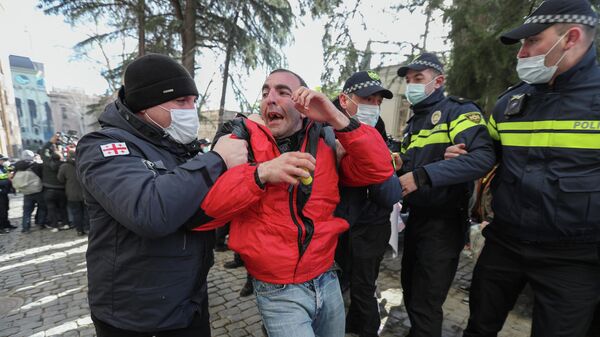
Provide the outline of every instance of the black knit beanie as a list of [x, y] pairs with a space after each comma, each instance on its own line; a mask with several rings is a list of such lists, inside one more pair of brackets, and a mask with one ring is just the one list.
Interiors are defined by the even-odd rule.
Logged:
[[159, 54], [147, 54], [136, 59], [126, 68], [124, 76], [124, 94], [125, 104], [135, 113], [140, 111], [180, 97], [193, 95], [198, 96], [198, 92], [194, 81], [188, 72], [184, 67], [168, 56]]

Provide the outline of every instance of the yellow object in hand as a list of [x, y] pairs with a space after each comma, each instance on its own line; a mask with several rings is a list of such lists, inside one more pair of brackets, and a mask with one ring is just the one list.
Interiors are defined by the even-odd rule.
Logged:
[[[304, 185], [310, 185], [312, 183], [313, 179], [311, 175], [307, 176], [309, 177], [303, 178], [305, 177], [300, 177], [300, 182]], [[305, 168], [303, 169], [308, 172], [309, 172], [309, 170]]]

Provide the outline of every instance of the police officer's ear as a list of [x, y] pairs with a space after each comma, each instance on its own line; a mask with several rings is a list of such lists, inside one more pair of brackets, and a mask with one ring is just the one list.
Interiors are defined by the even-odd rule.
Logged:
[[585, 36], [585, 35], [581, 27], [576, 26], [572, 27], [568, 30], [568, 31], [564, 33], [565, 35], [564, 39], [565, 43], [563, 49], [564, 50], [568, 50], [572, 48], [578, 44]]
[[440, 74], [435, 78], [434, 85], [435, 89], [437, 89], [443, 86], [445, 82], [445, 76], [444, 74]]
[[347, 109], [348, 102], [348, 98], [343, 94], [339, 94], [338, 99], [340, 107], [344, 109], [344, 110]]

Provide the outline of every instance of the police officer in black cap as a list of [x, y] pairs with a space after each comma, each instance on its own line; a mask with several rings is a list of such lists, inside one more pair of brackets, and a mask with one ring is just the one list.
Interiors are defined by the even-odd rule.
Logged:
[[[336, 261], [342, 268], [342, 291], [349, 286], [350, 292], [350, 304], [346, 319], [346, 333], [355, 333], [360, 337], [376, 337], [381, 323], [378, 304], [375, 294], [380, 265], [389, 240], [391, 231], [390, 216], [393, 206], [401, 197], [401, 189], [397, 176], [393, 175], [384, 183], [363, 187], [340, 187], [340, 202], [335, 214], [344, 218], [350, 223], [350, 230], [340, 236], [336, 254]], [[387, 136], [384, 123], [380, 116], [380, 106], [384, 98], [389, 99], [393, 97], [392, 92], [382, 86], [379, 75], [373, 71], [359, 71], [347, 79], [339, 96], [340, 110], [363, 123], [373, 126], [378, 130], [382, 138], [387, 142]]]
[[470, 319], [463, 336], [497, 336], [524, 285], [529, 284], [535, 296], [531, 336], [556, 337], [584, 337], [591, 321], [594, 308], [600, 300], [600, 77], [594, 40], [598, 17], [587, 0], [547, 0], [526, 18], [524, 24], [500, 37], [504, 44], [522, 43], [518, 56], [517, 72], [522, 82], [501, 95], [493, 111], [488, 125], [498, 153], [499, 165], [493, 184], [494, 221], [484, 230], [486, 244], [474, 270], [470, 295]]
[[[407, 84], [406, 97], [411, 104], [413, 115], [408, 122], [402, 143], [401, 156], [403, 163], [400, 172], [400, 182], [403, 188], [404, 204], [410, 211], [405, 234], [401, 276], [405, 304], [411, 324], [410, 337], [428, 336], [441, 337], [443, 315], [442, 306], [456, 271], [459, 255], [464, 245], [467, 220], [468, 183], [486, 174], [493, 166], [495, 159], [492, 143], [479, 108], [472, 102], [456, 97], [444, 95], [444, 69], [437, 57], [430, 53], [424, 53], [409, 64], [398, 69], [398, 76], [405, 77]], [[470, 152], [453, 160], [442, 160], [447, 147], [458, 143]]]

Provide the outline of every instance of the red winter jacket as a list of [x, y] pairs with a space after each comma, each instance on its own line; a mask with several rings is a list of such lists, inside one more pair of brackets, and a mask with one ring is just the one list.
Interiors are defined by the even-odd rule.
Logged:
[[[214, 221], [195, 230], [209, 230], [230, 221], [229, 247], [240, 254], [249, 273], [255, 278], [265, 282], [283, 284], [306, 282], [328, 270], [333, 264], [338, 235], [348, 229], [348, 222], [332, 215], [339, 201], [338, 180], [335, 152], [320, 135], [321, 124], [309, 122], [301, 149], [308, 152], [316, 147], [316, 165], [312, 184], [308, 185], [267, 184], [264, 190], [257, 185], [254, 178], [256, 165], [247, 164], [234, 167], [220, 176], [205, 198], [201, 206], [206, 215], [213, 217]], [[372, 127], [361, 124], [358, 128], [347, 132], [336, 132], [336, 137], [347, 151], [339, 166], [341, 185], [356, 186], [381, 183], [393, 174], [389, 152], [379, 133]], [[248, 120], [243, 120], [250, 137], [250, 146], [257, 163], [268, 161], [280, 155], [277, 145], [268, 128]]]

